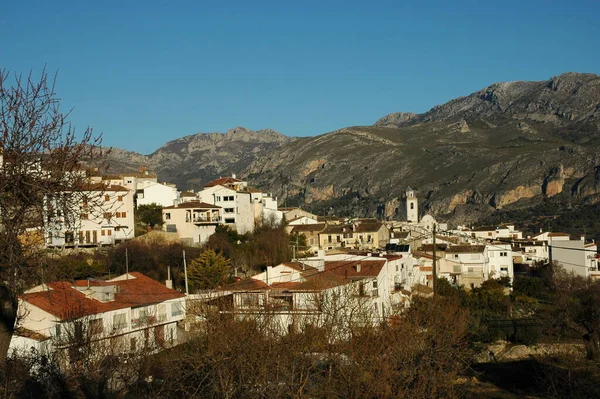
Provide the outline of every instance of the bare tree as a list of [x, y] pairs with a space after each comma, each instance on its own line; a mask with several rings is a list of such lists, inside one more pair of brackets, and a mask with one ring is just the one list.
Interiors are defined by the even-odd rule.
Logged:
[[[100, 137], [95, 138], [89, 128], [78, 138], [73, 128], [66, 120], [67, 115], [59, 110], [59, 100], [55, 92], [55, 81], [43, 70], [39, 78], [34, 77], [31, 73], [26, 77], [19, 75], [12, 76], [8, 71], [0, 71], [0, 363], [4, 363], [14, 328], [17, 306], [17, 295], [22, 291], [24, 284], [35, 272], [33, 266], [39, 253], [39, 243], [23, 239], [27, 231], [43, 225], [44, 203], [48, 195], [65, 192], [79, 193], [87, 182], [82, 166], [82, 160], [101, 159]], [[61, 203], [67, 206], [73, 203], [68, 197]]]

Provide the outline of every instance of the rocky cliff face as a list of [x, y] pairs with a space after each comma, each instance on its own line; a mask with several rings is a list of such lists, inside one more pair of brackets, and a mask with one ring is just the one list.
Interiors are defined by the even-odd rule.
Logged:
[[239, 172], [247, 168], [254, 159], [264, 153], [278, 148], [294, 140], [271, 129], [266, 129], [255, 131], [240, 127], [236, 127], [224, 133], [200, 133], [188, 136], [168, 142], [152, 154], [147, 156], [117, 149], [112, 149], [110, 156], [111, 170], [121, 172], [128, 172], [137, 171], [142, 166], [156, 172], [160, 180], [176, 184], [180, 190], [191, 189], [198, 190], [206, 183], [217, 178]]
[[533, 206], [548, 197], [574, 204], [597, 202], [600, 195], [600, 79], [597, 75], [568, 73], [542, 82], [515, 82], [494, 84], [477, 92], [436, 107], [423, 114], [397, 113], [385, 116], [373, 126], [347, 128], [316, 137], [297, 140], [255, 161], [246, 171], [246, 175], [254, 184], [277, 193], [286, 199], [288, 204], [301, 204], [316, 211], [361, 216], [399, 217], [399, 202], [407, 185], [417, 189], [424, 211], [459, 222], [474, 221], [496, 210]]
[[[150, 156], [132, 155], [133, 162], [144, 161], [146, 166], [158, 172], [160, 179], [174, 182], [182, 189], [199, 188], [209, 180], [236, 172], [252, 184], [279, 195], [281, 204], [298, 205], [320, 213], [354, 216], [402, 217], [401, 199], [407, 185], [417, 190], [422, 210], [455, 222], [472, 222], [497, 210], [532, 207], [548, 198], [573, 205], [597, 203], [600, 198], [600, 77], [590, 74], [567, 73], [541, 82], [519, 82], [497, 83], [469, 95], [435, 107], [423, 114], [395, 113], [383, 117], [372, 126], [351, 127], [314, 137], [292, 139], [270, 130], [252, 131], [238, 127], [225, 133], [198, 134], [169, 142]], [[116, 162], [126, 163], [127, 154], [117, 153]]]

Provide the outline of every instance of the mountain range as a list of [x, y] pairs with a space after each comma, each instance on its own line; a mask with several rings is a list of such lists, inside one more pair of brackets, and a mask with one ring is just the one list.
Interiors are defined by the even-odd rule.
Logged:
[[545, 81], [496, 83], [469, 95], [455, 99], [421, 114], [399, 112], [384, 116], [371, 126], [352, 126], [314, 137], [290, 138], [269, 129], [253, 131], [239, 127], [224, 133], [201, 133], [171, 141], [149, 156], [114, 149], [110, 156], [114, 171], [143, 165], [158, 173], [160, 179], [176, 183], [180, 189], [198, 189], [209, 180], [234, 173], [244, 177], [253, 185], [278, 195], [282, 204], [297, 205], [320, 213], [344, 216], [377, 216], [383, 218], [402, 218], [402, 196], [407, 187], [412, 187], [420, 198], [422, 211], [456, 223], [474, 222], [498, 210], [534, 207], [550, 199], [570, 206], [600, 202], [600, 77], [593, 74], [567, 73]]

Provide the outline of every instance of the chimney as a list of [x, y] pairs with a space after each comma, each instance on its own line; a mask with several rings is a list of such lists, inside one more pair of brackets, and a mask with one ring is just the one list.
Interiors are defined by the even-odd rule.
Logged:
[[272, 270], [272, 266], [267, 266], [266, 271], [266, 284], [269, 285], [270, 285], [269, 280], [269, 275]]
[[236, 179], [234, 178], [236, 178], [236, 174], [234, 173], [232, 173], [232, 178]]
[[359, 262], [355, 267], [356, 272], [361, 272], [361, 265]]

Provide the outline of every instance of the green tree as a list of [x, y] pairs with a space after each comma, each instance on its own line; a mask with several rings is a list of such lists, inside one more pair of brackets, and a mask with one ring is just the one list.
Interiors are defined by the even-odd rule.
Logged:
[[206, 289], [214, 289], [228, 282], [231, 274], [231, 267], [229, 259], [211, 249], [207, 249], [197, 258], [192, 260], [188, 268], [188, 280], [193, 290]]
[[157, 226], [161, 226], [163, 224], [162, 213], [162, 206], [153, 203], [149, 204], [139, 205], [136, 211], [136, 216], [138, 220], [142, 225], [147, 226], [153, 228]]

